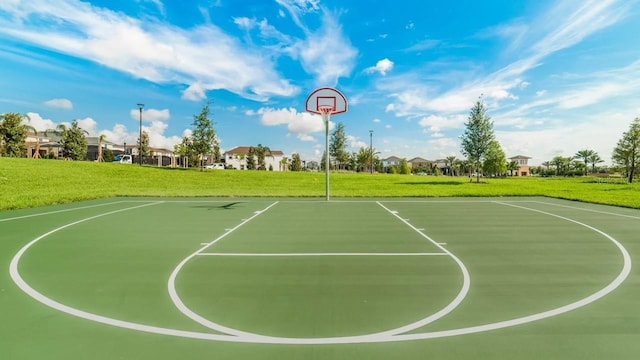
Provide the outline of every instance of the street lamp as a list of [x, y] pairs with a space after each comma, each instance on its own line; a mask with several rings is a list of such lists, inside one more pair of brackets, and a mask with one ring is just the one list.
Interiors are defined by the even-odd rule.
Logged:
[[368, 131], [370, 132], [370, 173], [373, 174], [373, 153], [372, 142], [373, 130]]
[[139, 155], [138, 153], [139, 160], [139, 164], [141, 167], [142, 163], [142, 113], [144, 105], [143, 103], [138, 103], [137, 105], [139, 108]]

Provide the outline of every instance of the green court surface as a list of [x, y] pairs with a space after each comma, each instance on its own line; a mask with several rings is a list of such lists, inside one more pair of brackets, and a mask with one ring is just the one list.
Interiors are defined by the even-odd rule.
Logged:
[[0, 359], [505, 359], [636, 359], [640, 353], [640, 273], [635, 265], [640, 259], [640, 211], [636, 210], [542, 198], [359, 199], [322, 199], [115, 198], [0, 213]]

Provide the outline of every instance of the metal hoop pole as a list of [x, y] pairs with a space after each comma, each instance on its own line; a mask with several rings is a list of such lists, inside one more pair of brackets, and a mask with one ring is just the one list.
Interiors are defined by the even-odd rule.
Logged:
[[330, 175], [329, 177], [330, 172], [329, 170], [330, 166], [329, 143], [329, 125], [330, 113], [323, 111], [322, 116], [325, 123], [325, 144], [326, 148], [325, 153], [326, 153], [325, 164], [325, 172], [326, 194], [326, 201], [330, 201]]

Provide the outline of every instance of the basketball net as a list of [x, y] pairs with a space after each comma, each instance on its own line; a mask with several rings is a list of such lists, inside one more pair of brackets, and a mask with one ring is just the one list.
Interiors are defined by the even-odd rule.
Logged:
[[325, 106], [319, 106], [318, 109], [319, 112], [324, 115], [328, 115], [332, 113], [333, 113], [334, 109], [333, 106], [323, 105]]

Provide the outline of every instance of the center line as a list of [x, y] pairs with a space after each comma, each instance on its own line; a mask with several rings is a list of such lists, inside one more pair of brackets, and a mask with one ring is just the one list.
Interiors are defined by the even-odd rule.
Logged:
[[355, 253], [350, 253], [198, 253], [197, 256], [225, 256], [248, 257], [273, 257], [306, 256], [444, 256], [449, 254], [443, 253]]

